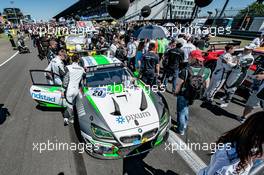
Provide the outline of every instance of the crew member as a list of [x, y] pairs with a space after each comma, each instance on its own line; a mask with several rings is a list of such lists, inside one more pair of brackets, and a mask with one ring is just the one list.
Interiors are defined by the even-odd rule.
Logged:
[[79, 58], [77, 54], [72, 57], [72, 64], [65, 67], [66, 74], [63, 81], [63, 86], [66, 90], [65, 93], [66, 97], [66, 101], [67, 109], [64, 113], [64, 124], [67, 125], [70, 123], [68, 122], [72, 123], [74, 122], [73, 115], [74, 117], [73, 108], [73, 104], [79, 92], [80, 83], [82, 79], [85, 74], [85, 70], [78, 64]]
[[8, 33], [8, 37], [12, 47], [13, 47], [14, 51], [16, 48], [16, 44], [15, 44], [13, 36], [10, 32], [9, 30]]
[[233, 70], [231, 69], [236, 66], [238, 62], [232, 55], [234, 52], [234, 46], [232, 45], [227, 45], [225, 48], [226, 53], [220, 56], [217, 61], [217, 65], [213, 73], [210, 85], [206, 92], [205, 93], [205, 103], [203, 104], [209, 104], [213, 102], [215, 94], [221, 89], [225, 82], [229, 73]]
[[[59, 52], [59, 54], [53, 59], [51, 61], [48, 66], [48, 67], [44, 70], [52, 72], [54, 77], [54, 84], [57, 85], [62, 85], [62, 79], [65, 74], [65, 67], [63, 61], [66, 60], [67, 54], [66, 56], [66, 51], [63, 49], [62, 48]], [[49, 78], [51, 78], [50, 75]]]
[[131, 36], [130, 41], [127, 46], [127, 65], [133, 72], [135, 69], [135, 59], [137, 50], [137, 46], [136, 45], [133, 36], [132, 38]]
[[[55, 58], [56, 56], [57, 48], [58, 44], [55, 40], [51, 40], [50, 43], [50, 47], [49, 45], [47, 56], [48, 62], [49, 62]], [[61, 49], [63, 49], [62, 47]]]
[[170, 77], [173, 77], [172, 82], [172, 92], [175, 92], [176, 88], [176, 84], [179, 72], [179, 67], [182, 62], [183, 64], [184, 58], [184, 53], [181, 49], [182, 45], [181, 43], [176, 44], [175, 40], [172, 44], [171, 42], [171, 49], [166, 52], [165, 55], [164, 59], [165, 59], [163, 63], [165, 64], [164, 67], [164, 74], [162, 80], [163, 80], [163, 84], [166, 88], [167, 86], [167, 84]]
[[232, 71], [228, 77], [226, 82], [225, 89], [225, 97], [223, 98], [223, 102], [221, 105], [222, 108], [227, 107], [236, 91], [239, 86], [243, 83], [246, 78], [248, 71], [250, 67], [254, 62], [254, 58], [252, 54], [253, 49], [257, 47], [256, 46], [255, 44], [250, 44], [244, 48], [244, 52], [242, 54], [238, 55], [238, 60], [239, 62], [237, 66], [233, 67]]
[[144, 65], [142, 69], [143, 70], [140, 70], [142, 76], [142, 80], [148, 85], [152, 86], [157, 84], [157, 79], [159, 76], [160, 67], [159, 66], [159, 58], [157, 54], [155, 54], [155, 43], [150, 43], [149, 46], [149, 51], [143, 56], [142, 61], [139, 61], [139, 67], [140, 69], [142, 64]]

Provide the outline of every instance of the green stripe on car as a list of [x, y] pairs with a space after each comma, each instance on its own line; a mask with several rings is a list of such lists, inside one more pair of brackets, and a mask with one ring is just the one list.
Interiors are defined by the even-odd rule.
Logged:
[[152, 101], [153, 103], [154, 101], [153, 93], [150, 88], [151, 87], [146, 87], [146, 86], [141, 80], [137, 80], [136, 83], [137, 85], [141, 87], [146, 94], [148, 94], [148, 95]]
[[61, 87], [51, 87], [50, 89], [49, 87], [49, 92], [53, 92], [57, 91], [61, 89]]
[[101, 55], [97, 55], [93, 56], [93, 57], [99, 66], [100, 65], [106, 65], [111, 63], [109, 61], [105, 56]]
[[107, 86], [107, 92], [110, 92], [115, 94], [117, 93], [121, 93], [124, 91], [124, 87], [123, 84], [113, 84], [115, 85], [111, 85]]
[[84, 93], [87, 99], [95, 110], [96, 110], [97, 113], [100, 114], [100, 112], [96, 104], [90, 95], [89, 96], [88, 89], [87, 88], [83, 88]]
[[40, 106], [54, 108], [64, 108], [64, 107], [59, 105], [46, 102], [40, 102]]

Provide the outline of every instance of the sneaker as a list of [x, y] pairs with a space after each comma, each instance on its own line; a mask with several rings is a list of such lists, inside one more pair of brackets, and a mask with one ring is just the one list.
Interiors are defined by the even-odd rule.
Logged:
[[183, 131], [176, 130], [176, 133], [182, 136], [186, 135], [185, 134], [185, 132]]
[[226, 99], [225, 95], [224, 97], [222, 97], [218, 100], [222, 101], [225, 101]]
[[219, 106], [222, 108], [224, 108], [228, 107], [229, 103], [223, 103]]
[[239, 117], [238, 119], [240, 123], [244, 123], [246, 120], [246, 118], [244, 117]]
[[69, 119], [69, 123], [73, 124], [74, 123], [74, 119]]
[[184, 130], [183, 132], [179, 132], [178, 134], [182, 136], [186, 135], [185, 134]]
[[64, 126], [65, 126], [69, 125], [69, 121], [68, 118], [64, 118]]

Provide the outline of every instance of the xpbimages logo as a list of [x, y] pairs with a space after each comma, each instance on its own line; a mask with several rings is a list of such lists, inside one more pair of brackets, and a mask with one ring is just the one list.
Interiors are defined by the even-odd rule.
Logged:
[[45, 95], [43, 95], [40, 93], [32, 93], [32, 97], [35, 99], [42, 100], [55, 103], [55, 97], [53, 98], [49, 97]]

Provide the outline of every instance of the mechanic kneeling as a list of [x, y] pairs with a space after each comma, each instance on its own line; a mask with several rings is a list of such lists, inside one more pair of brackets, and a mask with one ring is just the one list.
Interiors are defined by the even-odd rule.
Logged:
[[72, 64], [65, 67], [66, 74], [63, 80], [63, 87], [64, 87], [66, 91], [65, 92], [66, 102], [67, 110], [65, 110], [64, 115], [64, 124], [65, 126], [69, 124], [69, 122], [72, 123], [74, 122], [74, 118], [73, 106], [75, 99], [77, 96], [79, 92], [80, 83], [85, 73], [84, 69], [78, 64], [79, 60], [79, 56], [77, 54], [73, 56], [72, 57]]

